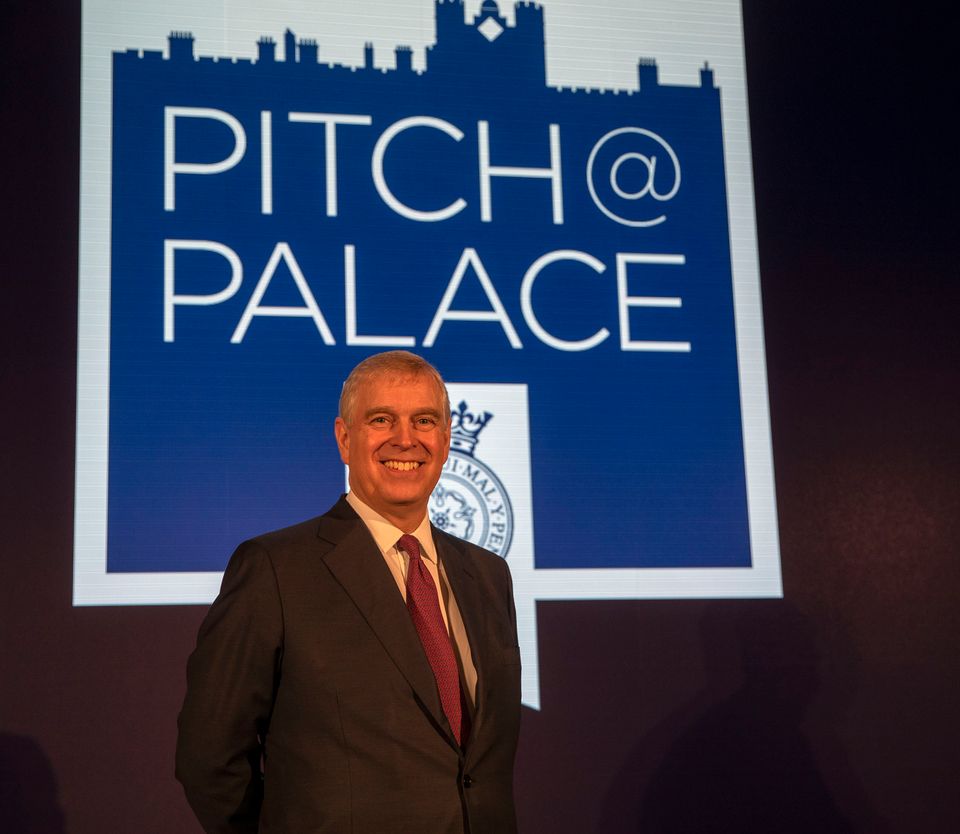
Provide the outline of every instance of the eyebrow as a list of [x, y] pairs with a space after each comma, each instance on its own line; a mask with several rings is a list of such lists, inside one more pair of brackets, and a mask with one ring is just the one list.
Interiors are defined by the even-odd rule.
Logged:
[[392, 414], [396, 413], [394, 409], [388, 406], [375, 406], [368, 409], [364, 412], [364, 417], [369, 417], [379, 413], [388, 413]]
[[[364, 417], [370, 417], [376, 414], [385, 413], [393, 415], [397, 414], [396, 408], [389, 406], [375, 406], [368, 409], [364, 412]], [[430, 416], [440, 418], [441, 414], [437, 409], [431, 408], [422, 408], [413, 410], [413, 416]]]

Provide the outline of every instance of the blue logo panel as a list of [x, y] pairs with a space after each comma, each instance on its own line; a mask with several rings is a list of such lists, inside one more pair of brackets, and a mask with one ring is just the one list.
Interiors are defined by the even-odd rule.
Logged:
[[[661, 85], [655, 59], [640, 60], [634, 89], [561, 89], [546, 82], [543, 10], [533, 3], [518, 3], [512, 25], [489, 2], [469, 21], [460, 2], [437, 2], [435, 39], [420, 70], [401, 46], [386, 70], [370, 46], [360, 67], [318, 62], [318, 44], [288, 31], [281, 43], [261, 37], [255, 59], [210, 58], [188, 33], [171, 33], [167, 55], [131, 47], [113, 54], [107, 571], [111, 573], [218, 571], [239, 539], [322, 512], [343, 489], [344, 475], [331, 435], [340, 382], [355, 363], [373, 351], [403, 346], [426, 355], [452, 383], [526, 384], [536, 569], [750, 567], [751, 558], [720, 98], [722, 81], [705, 65], [695, 86]], [[432, 513], [447, 506], [435, 495]]]

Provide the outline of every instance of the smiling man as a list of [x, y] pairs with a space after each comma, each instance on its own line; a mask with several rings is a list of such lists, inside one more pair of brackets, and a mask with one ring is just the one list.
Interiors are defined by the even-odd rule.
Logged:
[[350, 492], [321, 517], [244, 542], [230, 560], [219, 595], [205, 619], [188, 666], [188, 688], [178, 727], [177, 774], [205, 831], [358, 834], [509, 834], [516, 831], [512, 783], [520, 710], [519, 653], [509, 572], [503, 559], [432, 527], [426, 509], [450, 449], [450, 407], [440, 374], [420, 356], [394, 350], [361, 361], [344, 383], [334, 430], [341, 458], [348, 465]]
[[401, 350], [371, 357], [354, 370], [344, 385], [340, 403], [340, 415], [335, 422], [335, 432], [342, 460], [349, 466], [350, 501], [355, 507], [361, 502], [405, 533], [412, 533], [426, 518], [427, 503], [447, 458], [450, 444], [450, 410], [445, 387], [438, 373], [424, 360]]

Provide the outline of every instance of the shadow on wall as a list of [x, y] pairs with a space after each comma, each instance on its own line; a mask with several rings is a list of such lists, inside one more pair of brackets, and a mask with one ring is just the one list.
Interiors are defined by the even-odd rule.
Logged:
[[[708, 683], [694, 701], [666, 718], [653, 733], [642, 739], [620, 771], [607, 797], [601, 831], [634, 830], [649, 834], [811, 834], [848, 834], [855, 831], [885, 831], [868, 806], [830, 727], [830, 715], [812, 735], [805, 720], [820, 686], [820, 657], [812, 626], [790, 603], [780, 600], [717, 604], [708, 607], [700, 623]], [[730, 670], [740, 668], [740, 685], [730, 687]], [[825, 777], [820, 759], [829, 760], [830, 778]], [[819, 758], [810, 739], [816, 735]]]
[[22, 834], [62, 834], [66, 831], [63, 813], [58, 801], [55, 775], [47, 756], [33, 739], [0, 732], [0, 826], [2, 830]]

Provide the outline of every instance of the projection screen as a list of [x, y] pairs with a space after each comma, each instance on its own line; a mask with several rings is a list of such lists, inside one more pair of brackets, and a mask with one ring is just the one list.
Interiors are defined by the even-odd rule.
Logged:
[[758, 271], [741, 18], [738, 2], [464, 2], [457, 0], [256, 3], [245, 0], [84, 0], [82, 27], [82, 128], [74, 605], [204, 604], [214, 599], [229, 554], [243, 538], [320, 514], [346, 487], [331, 431], [340, 384], [353, 365], [372, 352], [402, 347], [425, 355], [447, 379], [454, 413], [452, 452], [429, 508], [432, 523], [500, 554], [513, 570], [524, 667], [524, 704], [539, 706], [536, 601], [780, 596], [781, 588]]

